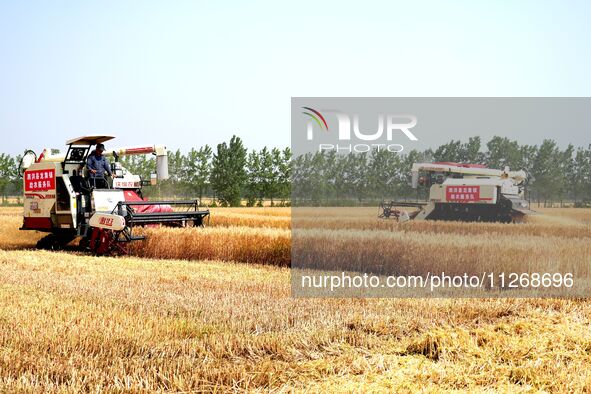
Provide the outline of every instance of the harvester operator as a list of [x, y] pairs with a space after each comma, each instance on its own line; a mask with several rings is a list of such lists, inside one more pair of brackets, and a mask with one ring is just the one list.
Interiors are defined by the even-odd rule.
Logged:
[[91, 152], [87, 159], [87, 167], [89, 172], [90, 180], [90, 185], [95, 188], [100, 189], [109, 187], [107, 181], [105, 177], [105, 172], [112, 177], [112, 173], [109, 161], [102, 155], [105, 149], [103, 144], [100, 143], [96, 145], [95, 151]]

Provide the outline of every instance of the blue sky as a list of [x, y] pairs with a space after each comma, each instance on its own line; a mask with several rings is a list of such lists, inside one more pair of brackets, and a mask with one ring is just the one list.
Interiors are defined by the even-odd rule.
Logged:
[[290, 144], [290, 96], [589, 96], [591, 92], [590, 2], [580, 1], [429, 1], [299, 2], [103, 1], [0, 1], [0, 129], [3, 137], [0, 151], [15, 154], [29, 147], [38, 151], [45, 147], [63, 148], [64, 140], [83, 134], [116, 134], [116, 146], [162, 143], [173, 149], [219, 143], [237, 133], [249, 148]]

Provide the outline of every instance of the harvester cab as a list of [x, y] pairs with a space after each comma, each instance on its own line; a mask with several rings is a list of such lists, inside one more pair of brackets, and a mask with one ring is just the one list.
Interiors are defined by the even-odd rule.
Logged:
[[[21, 162], [21, 172], [24, 184], [24, 214], [22, 230], [34, 230], [50, 233], [37, 244], [41, 248], [61, 248], [77, 237], [81, 247], [97, 254], [125, 253], [127, 242], [145, 238], [133, 234], [133, 227], [149, 225], [188, 226], [202, 226], [204, 220], [209, 214], [208, 210], [199, 208], [199, 200], [149, 201], [143, 198], [142, 187], [168, 178], [167, 148], [159, 145], [103, 151], [104, 156], [114, 158], [111, 168], [113, 175], [112, 184], [107, 183], [107, 188], [97, 188], [95, 179], [88, 176], [86, 163], [93, 146], [112, 140], [114, 136], [85, 136], [66, 141], [67, 149], [65, 154], [47, 148], [37, 157], [33, 151], [27, 151]], [[121, 155], [155, 154], [156, 158], [156, 174], [147, 182], [128, 171], [118, 160]]]
[[[533, 213], [529, 208], [529, 202], [523, 198], [527, 175], [524, 171], [511, 171], [507, 166], [504, 170], [490, 169], [482, 165], [445, 162], [435, 163], [416, 163], [412, 165], [411, 184], [414, 189], [422, 188], [428, 192], [428, 201], [398, 201], [382, 202], [379, 217], [385, 218], [394, 217], [400, 221], [411, 220], [449, 220], [472, 221], [505, 222], [520, 222], [527, 215]], [[400, 208], [411, 207], [416, 209], [409, 213]]]

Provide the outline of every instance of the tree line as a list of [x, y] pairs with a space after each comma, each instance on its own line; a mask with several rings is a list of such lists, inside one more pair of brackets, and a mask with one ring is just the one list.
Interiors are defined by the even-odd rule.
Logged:
[[[271, 205], [286, 205], [290, 199], [290, 164], [292, 157], [291, 150], [287, 147], [283, 149], [265, 147], [260, 150], [247, 150], [239, 137], [233, 136], [230, 141], [218, 144], [215, 151], [210, 146], [206, 145], [197, 149], [193, 148], [184, 155], [178, 150], [169, 152], [168, 157], [170, 179], [162, 182], [158, 189], [159, 194], [168, 196], [211, 197], [222, 206], [239, 206], [245, 199], [247, 206], [262, 206], [264, 200], [270, 200]], [[131, 173], [140, 175], [141, 179], [148, 179], [155, 168], [154, 158], [149, 156], [127, 156], [122, 158], [122, 163]]]
[[[160, 182], [156, 188], [147, 187], [142, 191], [145, 196], [157, 195], [171, 197], [212, 197], [216, 204], [224, 206], [239, 206], [245, 199], [248, 206], [263, 205], [264, 200], [270, 200], [272, 205], [284, 205], [289, 204], [291, 190], [290, 183], [290, 164], [292, 156], [289, 146], [283, 149], [265, 147], [260, 150], [247, 150], [239, 137], [233, 136], [230, 141], [218, 144], [215, 150], [206, 145], [197, 149], [193, 148], [185, 154], [178, 150], [168, 152], [168, 159], [170, 179]], [[22, 180], [19, 175], [18, 167], [22, 156], [18, 155], [13, 157], [7, 154], [0, 154], [0, 192], [2, 196], [2, 203], [7, 203], [7, 196], [22, 196]], [[153, 155], [121, 156], [120, 163], [133, 174], [139, 175], [142, 180], [149, 180], [156, 167], [155, 159]]]
[[554, 140], [545, 140], [539, 145], [522, 145], [505, 137], [495, 136], [483, 146], [480, 137], [472, 137], [466, 142], [453, 140], [436, 148], [422, 151], [413, 150], [404, 154], [392, 153], [384, 150], [344, 155], [329, 151], [295, 157], [292, 164], [293, 179], [292, 205], [349, 205], [353, 204], [372, 205], [383, 199], [426, 199], [427, 191], [411, 188], [411, 168], [413, 163], [426, 162], [450, 162], [482, 164], [490, 168], [503, 169], [507, 166], [513, 170], [525, 170], [528, 175], [525, 197], [532, 201], [545, 204], [568, 200], [578, 206], [591, 206], [591, 146], [575, 148], [572, 144], [562, 150]]
[[[453, 140], [437, 148], [400, 154], [382, 150], [341, 156], [332, 151], [303, 155], [293, 158], [290, 148], [266, 148], [248, 151], [239, 137], [233, 136], [229, 141], [218, 144], [215, 149], [207, 145], [192, 149], [184, 154], [179, 150], [169, 152], [169, 180], [161, 182], [156, 189], [146, 188], [145, 193], [181, 197], [210, 197], [223, 206], [237, 206], [245, 199], [248, 206], [261, 205], [264, 200], [271, 200], [273, 204], [326, 204], [330, 205], [373, 204], [378, 200], [400, 198], [413, 199], [426, 197], [410, 187], [410, 171], [413, 163], [443, 161], [482, 164], [488, 167], [502, 169], [507, 166], [514, 170], [524, 169], [529, 175], [526, 198], [540, 202], [569, 200], [580, 206], [591, 205], [591, 146], [575, 148], [572, 144], [562, 150], [554, 140], [545, 140], [539, 145], [524, 145], [504, 137], [495, 136], [483, 146], [480, 137], [472, 137], [466, 142]], [[22, 196], [22, 181], [18, 175], [19, 156], [0, 154], [0, 191], [4, 203], [7, 196]], [[130, 171], [147, 180], [155, 170], [155, 159], [152, 155], [124, 156], [120, 161]]]

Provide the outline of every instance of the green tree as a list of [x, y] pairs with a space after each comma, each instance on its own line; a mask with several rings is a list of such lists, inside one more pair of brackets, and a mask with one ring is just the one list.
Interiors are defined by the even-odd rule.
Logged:
[[182, 181], [187, 184], [188, 189], [193, 192], [196, 192], [200, 200], [202, 199], [203, 195], [206, 190], [211, 173], [212, 148], [206, 145], [197, 150], [193, 148], [190, 150], [184, 158], [182, 163], [181, 176]]
[[280, 198], [280, 180], [282, 168], [281, 169], [283, 159], [282, 156], [282, 152], [277, 148], [273, 148], [271, 151], [271, 169], [272, 167], [271, 175], [271, 179], [268, 196], [271, 200], [272, 207], [275, 203], [275, 199]]
[[0, 193], [2, 193], [2, 203], [6, 203], [6, 199], [7, 195], [11, 192], [15, 192], [15, 181], [17, 177], [17, 164], [14, 159], [9, 154], [0, 153]]
[[371, 150], [369, 158], [369, 162], [365, 177], [367, 184], [367, 197], [383, 199], [391, 199], [398, 196], [399, 186], [401, 182], [401, 175], [400, 171], [401, 167], [400, 156], [396, 153], [382, 149], [380, 150]]
[[561, 190], [563, 190], [565, 179], [560, 162], [563, 157], [555, 141], [546, 139], [542, 143], [539, 148], [537, 155], [533, 163], [532, 170], [533, 179], [532, 187], [535, 191], [539, 203], [542, 199], [546, 205], [548, 199], [553, 199], [559, 197]]
[[156, 167], [155, 160], [152, 156], [144, 155], [129, 155], [127, 156], [123, 156], [120, 160], [121, 164], [131, 173], [135, 175], [139, 175], [142, 180], [150, 180], [151, 174], [155, 172]]
[[513, 170], [518, 170], [522, 162], [522, 153], [519, 145], [516, 141], [512, 141], [505, 137], [494, 136], [487, 144], [488, 151], [485, 158], [485, 163], [489, 168], [500, 169], [504, 169], [507, 165]]
[[292, 158], [292, 154], [291, 150], [288, 146], [287, 148], [280, 152], [280, 157], [273, 157], [277, 161], [275, 165], [278, 171], [277, 182], [277, 196], [283, 203], [290, 198], [291, 188], [291, 172], [292, 166], [291, 162]]
[[239, 206], [243, 188], [247, 178], [246, 169], [245, 170], [247, 152], [243, 145], [242, 141], [238, 136], [233, 136], [229, 144], [223, 143], [217, 145], [217, 152], [213, 155], [212, 166], [212, 171], [210, 177], [210, 181], [217, 198], [223, 206]]
[[259, 180], [260, 184], [259, 188], [261, 192], [259, 202], [261, 206], [263, 198], [270, 198], [272, 202], [275, 191], [275, 172], [273, 158], [272, 153], [265, 147], [258, 153], [260, 167], [259, 171]]
[[258, 153], [254, 150], [248, 154], [246, 165], [247, 179], [245, 187], [245, 195], [244, 195], [247, 200], [247, 206], [254, 206], [257, 201], [262, 201], [261, 178], [261, 166], [260, 157]]
[[184, 158], [179, 148], [175, 151], [168, 151], [168, 160], [169, 174], [169, 178], [172, 183], [176, 185], [181, 181], [182, 177], [182, 171]]
[[559, 196], [561, 200], [570, 195], [571, 196], [574, 194], [575, 188], [574, 180], [576, 175], [575, 160], [574, 156], [575, 152], [575, 147], [570, 143], [564, 151], [559, 153], [560, 159], [558, 163], [557, 163], [560, 167], [560, 171], [562, 174], [561, 181], [559, 187]]
[[433, 154], [434, 161], [439, 162], [462, 162], [462, 146], [461, 141], [457, 141], [451, 140], [450, 142], [442, 145], [437, 148]]
[[574, 166], [572, 178], [571, 180], [572, 184], [573, 198], [576, 203], [590, 197], [591, 193], [591, 145], [586, 149], [579, 147], [577, 150], [574, 159]]
[[481, 146], [481, 140], [479, 136], [474, 137], [470, 137], [467, 143], [462, 144], [461, 148], [460, 157], [461, 162], [466, 163], [479, 164], [484, 162], [484, 155], [480, 152]]
[[368, 168], [369, 160], [367, 152], [356, 154], [350, 154], [346, 156], [345, 165], [347, 169], [346, 188], [348, 197], [355, 198], [360, 204], [364, 198], [368, 197], [368, 187], [369, 181], [367, 172]]

